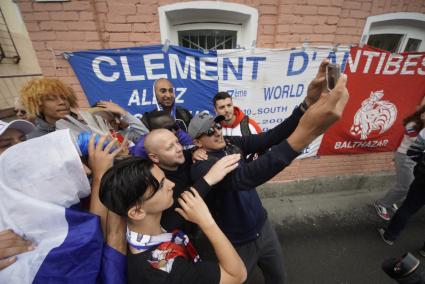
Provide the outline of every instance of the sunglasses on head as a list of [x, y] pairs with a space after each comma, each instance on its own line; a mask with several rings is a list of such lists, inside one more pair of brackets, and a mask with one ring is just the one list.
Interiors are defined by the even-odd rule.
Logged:
[[213, 125], [205, 132], [203, 134], [207, 135], [209, 137], [213, 136], [215, 131], [215, 129], [220, 130], [222, 129], [222, 127], [220, 123], [216, 123]]
[[175, 123], [174, 124], [166, 126], [164, 128], [170, 131], [176, 131], [176, 133], [179, 129], [179, 126]]
[[161, 93], [166, 93], [168, 90], [169, 93], [173, 93], [174, 92], [173, 88], [165, 89], [167, 88], [160, 88], [159, 91]]

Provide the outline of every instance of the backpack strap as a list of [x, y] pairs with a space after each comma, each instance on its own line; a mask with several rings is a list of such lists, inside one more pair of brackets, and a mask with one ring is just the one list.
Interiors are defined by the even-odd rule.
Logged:
[[249, 118], [246, 114], [242, 120], [241, 119], [240, 125], [242, 136], [247, 136], [251, 134], [251, 131], [249, 127]]

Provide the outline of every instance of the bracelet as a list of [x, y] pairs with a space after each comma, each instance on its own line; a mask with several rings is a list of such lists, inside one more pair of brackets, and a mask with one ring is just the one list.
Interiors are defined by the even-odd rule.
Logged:
[[299, 105], [302, 111], [305, 112], [307, 111], [308, 107], [308, 106], [305, 99], [304, 99], [302, 103]]

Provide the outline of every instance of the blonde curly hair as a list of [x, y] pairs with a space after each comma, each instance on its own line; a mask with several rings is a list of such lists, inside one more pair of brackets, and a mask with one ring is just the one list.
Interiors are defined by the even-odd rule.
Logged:
[[50, 78], [40, 78], [38, 79], [33, 79], [26, 83], [21, 90], [21, 99], [24, 106], [29, 116], [33, 117], [42, 115], [40, 108], [43, 102], [43, 99], [47, 96], [54, 95], [61, 96], [69, 102], [71, 108], [78, 108], [77, 98], [73, 90], [58, 79]]

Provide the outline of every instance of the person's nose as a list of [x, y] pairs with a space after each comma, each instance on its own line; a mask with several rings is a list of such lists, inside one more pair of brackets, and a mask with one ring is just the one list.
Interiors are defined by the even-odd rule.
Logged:
[[61, 105], [65, 105], [66, 101], [65, 98], [64, 98], [60, 96], [58, 96], [57, 99], [58, 104]]

